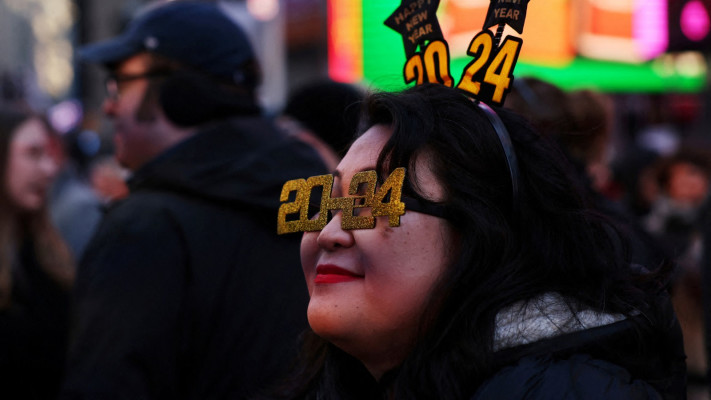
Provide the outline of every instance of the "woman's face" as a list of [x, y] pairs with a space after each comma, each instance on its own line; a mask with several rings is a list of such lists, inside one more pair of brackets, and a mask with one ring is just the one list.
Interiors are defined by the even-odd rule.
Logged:
[[[454, 233], [446, 221], [436, 217], [407, 210], [400, 220], [400, 227], [389, 227], [387, 217], [376, 217], [375, 229], [342, 230], [340, 212], [319, 232], [304, 233], [301, 246], [302, 265], [311, 298], [308, 309], [308, 320], [314, 332], [360, 360], [376, 378], [400, 363], [410, 350], [414, 341], [427, 298], [437, 280], [448, 265], [452, 250]], [[391, 133], [390, 127], [376, 124], [355, 142], [337, 168], [332, 197], [340, 197], [347, 193], [352, 176], [359, 171], [375, 170], [377, 157]], [[444, 192], [429, 168], [426, 156], [418, 158], [416, 179], [423, 196], [431, 200], [442, 200]]]
[[24, 211], [37, 211], [44, 205], [47, 191], [58, 170], [57, 162], [50, 152], [50, 137], [44, 125], [38, 119], [30, 119], [19, 126], [14, 133], [9, 146], [8, 162], [5, 179], [6, 185], [6, 191], [12, 204]]

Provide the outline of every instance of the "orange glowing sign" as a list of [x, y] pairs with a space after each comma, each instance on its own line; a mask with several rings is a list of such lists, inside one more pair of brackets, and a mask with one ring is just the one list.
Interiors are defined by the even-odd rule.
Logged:
[[581, 0], [579, 7], [581, 18], [577, 35], [577, 47], [579, 54], [592, 58], [633, 62], [638, 62], [650, 59], [659, 55], [665, 50], [668, 42], [667, 29], [666, 0], [646, 0], [642, 2], [638, 0]]
[[[521, 61], [526, 61], [549, 64], [563, 64], [572, 60], [575, 56], [571, 34], [571, 26], [573, 22], [571, 18], [571, 0], [539, 0], [529, 2], [525, 29], [522, 36], [507, 26], [504, 35], [520, 36], [525, 42], [520, 57]], [[475, 24], [471, 21], [484, 21], [490, 4], [490, 0], [443, 0], [441, 21], [452, 52], [452, 57], [466, 57], [465, 51], [472, 37], [480, 31], [481, 27], [479, 23]]]

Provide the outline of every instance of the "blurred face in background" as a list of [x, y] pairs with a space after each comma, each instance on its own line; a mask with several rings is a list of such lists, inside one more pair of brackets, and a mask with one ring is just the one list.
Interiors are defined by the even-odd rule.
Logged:
[[684, 162], [680, 162], [670, 167], [669, 173], [668, 192], [670, 198], [680, 203], [698, 207], [704, 201], [708, 194], [709, 188], [709, 179], [705, 172], [700, 168], [691, 163]]
[[50, 135], [45, 126], [40, 120], [33, 118], [19, 125], [11, 137], [8, 153], [8, 162], [5, 179], [6, 186], [5, 190], [9, 198], [10, 203], [22, 211], [37, 211], [43, 207], [46, 201], [47, 192], [58, 171], [58, 165], [56, 159], [52, 153], [52, 145]]

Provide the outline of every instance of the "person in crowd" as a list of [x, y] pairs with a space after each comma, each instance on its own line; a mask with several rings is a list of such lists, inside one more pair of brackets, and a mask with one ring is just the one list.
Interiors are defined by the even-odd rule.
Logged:
[[259, 80], [259, 66], [245, 32], [222, 12], [216, 2], [176, 1], [155, 6], [137, 16], [120, 36], [80, 48], [81, 58], [108, 67], [104, 112], [114, 123], [117, 161], [132, 173], [127, 183], [131, 194], [111, 207], [94, 236], [79, 267], [73, 302], [73, 322], [67, 372], [60, 399], [243, 399], [276, 377], [296, 350], [297, 337], [306, 325], [305, 311], [308, 295], [300, 282], [298, 238], [277, 236], [274, 217], [283, 180], [326, 171], [315, 150], [300, 141], [289, 139], [262, 115], [255, 93]]
[[360, 106], [365, 92], [355, 85], [328, 80], [317, 80], [301, 87], [291, 94], [282, 113], [277, 120], [279, 126], [289, 134], [311, 145], [319, 152], [328, 168], [332, 171], [337, 165], [352, 141], [357, 129], [358, 114], [360, 110]]
[[47, 195], [58, 168], [52, 153], [52, 132], [42, 117], [26, 111], [12, 108], [1, 108], [0, 113], [0, 175], [2, 182], [0, 189], [0, 383], [0, 398], [12, 400], [43, 400], [55, 398], [59, 392], [64, 366], [68, 332], [69, 294], [74, 274], [74, 263], [70, 251], [50, 221], [47, 206]]
[[513, 89], [506, 99], [505, 106], [528, 119], [539, 132], [552, 138], [558, 143], [582, 178], [586, 180], [590, 189], [598, 193], [603, 191], [610, 173], [606, 172], [611, 135], [613, 113], [612, 102], [606, 95], [589, 89], [566, 92], [553, 84], [534, 77], [524, 77], [515, 80]]
[[53, 223], [69, 246], [74, 259], [78, 260], [82, 257], [87, 245], [103, 215], [100, 198], [94, 191], [87, 181], [79, 164], [72, 155], [75, 137], [72, 133], [66, 133], [59, 141], [55, 154], [60, 168], [49, 195], [50, 213]]
[[[622, 240], [608, 221], [586, 206], [558, 148], [532, 130], [525, 120], [504, 109], [497, 111], [505, 128], [494, 126], [495, 114], [471, 100], [461, 91], [441, 85], [425, 84], [396, 93], [380, 92], [367, 97], [362, 125], [366, 129], [352, 145], [335, 172], [330, 206], [346, 203], [337, 198], [357, 193], [359, 212], [334, 210], [322, 230], [303, 233], [301, 248], [302, 267], [310, 295], [308, 314], [310, 328], [305, 335], [301, 359], [288, 379], [265, 397], [297, 399], [541, 399], [684, 398], [685, 366], [680, 330], [666, 293], [664, 270], [653, 274], [633, 266], [618, 245]], [[387, 215], [362, 206], [376, 202], [351, 181], [357, 172], [375, 170], [380, 183], [401, 167], [406, 169], [402, 191], [379, 197], [387, 205], [400, 201], [406, 205], [398, 226], [392, 226]], [[372, 216], [375, 221], [374, 229], [343, 229], [344, 220]], [[508, 131], [512, 145], [498, 137]]]
[[649, 269], [655, 269], [667, 262], [670, 254], [663, 249], [656, 239], [647, 232], [635, 216], [620, 203], [607, 196], [606, 192], [612, 181], [612, 172], [608, 165], [614, 112], [612, 100], [604, 94], [590, 89], [584, 89], [566, 92], [554, 84], [532, 77], [516, 79], [512, 91], [506, 99], [505, 106], [523, 116], [543, 135], [550, 137], [558, 144], [574, 172], [587, 200], [594, 208], [615, 220], [619, 228], [629, 238], [632, 261]]
[[707, 251], [704, 247], [704, 231], [710, 217], [708, 200], [711, 181], [711, 151], [702, 143], [697, 143], [692, 146], [684, 144], [674, 153], [659, 160], [652, 168], [652, 175], [658, 190], [649, 213], [643, 220], [645, 228], [653, 235], [671, 256], [678, 267], [671, 289], [673, 302], [683, 330], [689, 378], [689, 398], [696, 398], [696, 393], [703, 393], [707, 398], [709, 386], [706, 380], [707, 355], [704, 350], [703, 293], [707, 288], [703, 287], [703, 254]]
[[357, 131], [357, 124], [361, 103], [365, 94], [363, 90], [356, 85], [328, 80], [318, 80], [305, 85], [297, 89], [290, 95], [284, 110], [283, 114], [297, 121], [323, 141], [341, 157], [345, 154]]
[[655, 180], [658, 192], [653, 202], [649, 213], [644, 219], [644, 226], [652, 233], [660, 237], [673, 255], [680, 256], [689, 251], [694, 241], [694, 235], [699, 232], [699, 225], [702, 221], [701, 213], [707, 200], [711, 183], [711, 150], [697, 144], [693, 147], [687, 146], [681, 148], [672, 155], [661, 158], [653, 167]]

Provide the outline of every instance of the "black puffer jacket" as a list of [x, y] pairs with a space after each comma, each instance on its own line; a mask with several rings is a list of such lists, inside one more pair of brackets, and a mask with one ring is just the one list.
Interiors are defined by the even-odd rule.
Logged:
[[130, 180], [131, 195], [111, 209], [95, 235], [80, 266], [74, 299], [72, 339], [63, 399], [243, 399], [265, 385], [281, 371], [296, 351], [296, 337], [305, 328], [308, 297], [299, 263], [299, 235], [276, 236], [276, 218], [281, 186], [289, 179], [326, 173], [316, 153], [303, 143], [288, 139], [261, 118], [233, 120], [210, 128], [173, 147], [140, 169]]
[[662, 295], [659, 302], [629, 318], [620, 315], [600, 313], [589, 310], [571, 310], [559, 295], [549, 294], [531, 302], [516, 305], [500, 313], [497, 322], [496, 344], [499, 350], [496, 355], [501, 367], [498, 373], [481, 385], [472, 400], [498, 399], [686, 399], [685, 381], [686, 377], [685, 359], [680, 328], [668, 299]]

